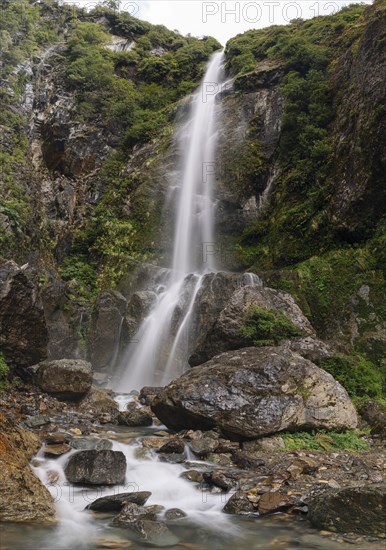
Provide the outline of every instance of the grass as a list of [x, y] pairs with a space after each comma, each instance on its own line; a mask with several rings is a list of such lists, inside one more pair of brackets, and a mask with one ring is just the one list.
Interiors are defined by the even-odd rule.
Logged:
[[340, 433], [320, 431], [309, 433], [310, 432], [286, 433], [280, 434], [284, 441], [286, 451], [298, 450], [321, 451], [365, 451], [370, 449], [370, 444], [362, 437], [366, 435], [366, 432], [357, 430], [352, 430]]

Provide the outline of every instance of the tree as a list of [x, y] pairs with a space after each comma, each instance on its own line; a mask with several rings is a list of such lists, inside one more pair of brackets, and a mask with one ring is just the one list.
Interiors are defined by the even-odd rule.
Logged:
[[102, 3], [102, 5], [106, 7], [115, 11], [119, 11], [121, 0], [104, 0]]

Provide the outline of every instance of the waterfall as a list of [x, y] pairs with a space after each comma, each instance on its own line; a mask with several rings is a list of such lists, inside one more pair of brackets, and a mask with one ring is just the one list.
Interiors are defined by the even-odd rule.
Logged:
[[214, 54], [208, 64], [202, 84], [192, 97], [188, 119], [178, 133], [178, 147], [182, 161], [175, 197], [176, 220], [174, 230], [172, 265], [168, 280], [164, 288], [159, 292], [155, 303], [128, 348], [113, 386], [118, 391], [127, 391], [140, 388], [146, 385], [165, 384], [182, 373], [187, 365], [187, 358], [190, 322], [195, 305], [195, 299], [200, 288], [204, 272], [215, 272], [214, 257], [213, 231], [214, 205], [212, 195], [217, 137], [217, 122], [221, 107], [216, 101], [216, 96], [221, 87], [224, 75], [223, 68], [223, 52]]

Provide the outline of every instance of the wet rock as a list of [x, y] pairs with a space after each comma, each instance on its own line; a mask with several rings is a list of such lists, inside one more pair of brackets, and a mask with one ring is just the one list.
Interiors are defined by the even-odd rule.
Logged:
[[244, 336], [241, 331], [247, 320], [250, 306], [257, 306], [263, 309], [277, 311], [283, 314], [302, 332], [307, 335], [314, 334], [314, 330], [308, 320], [302, 312], [291, 295], [274, 289], [255, 285], [249, 285], [235, 291], [221, 312], [213, 327], [196, 349], [188, 362], [193, 366], [200, 365], [220, 353], [253, 345], [253, 340]]
[[78, 411], [84, 413], [90, 413], [100, 419], [103, 415], [109, 415], [114, 422], [119, 412], [117, 403], [114, 400], [108, 393], [108, 391], [101, 389], [91, 388], [88, 394], [81, 400], [77, 406]]
[[203, 457], [215, 451], [219, 445], [217, 439], [204, 438], [200, 439], [194, 440], [188, 444], [190, 448], [194, 453], [200, 457]]
[[46, 445], [43, 450], [45, 456], [50, 457], [58, 457], [63, 455], [69, 452], [73, 448], [69, 445], [65, 444], [52, 444], [50, 445]]
[[355, 533], [372, 536], [385, 537], [386, 513], [386, 483], [359, 487], [347, 487], [339, 489], [330, 489], [311, 497], [308, 502], [309, 510], [309, 519], [314, 527], [330, 531]]
[[124, 483], [126, 472], [126, 459], [124, 455], [121, 451], [104, 450], [99, 451], [95, 450], [88, 450], [86, 451], [81, 451], [70, 457], [68, 462], [65, 467], [65, 474], [67, 479], [72, 483], [91, 485], [112, 485]]
[[85, 508], [97, 512], [111, 512], [120, 511], [125, 505], [130, 503], [135, 504], [139, 506], [143, 506], [151, 495], [151, 492], [145, 491], [137, 491], [139, 492], [121, 493], [107, 496], [103, 497], [97, 499]]
[[184, 453], [177, 453], [163, 454], [164, 453], [160, 454], [160, 461], [175, 464], [180, 464], [185, 462], [186, 458]]
[[48, 334], [43, 306], [37, 285], [28, 270], [21, 268], [14, 262], [0, 259], [0, 347], [7, 361], [20, 366], [28, 366], [43, 360], [47, 357]]
[[288, 497], [277, 492], [267, 492], [262, 495], [259, 500], [258, 506], [258, 510], [261, 515], [264, 515], [282, 511], [291, 507], [292, 503]]
[[70, 438], [67, 434], [59, 432], [55, 433], [50, 433], [46, 435], [44, 439], [47, 445], [55, 444], [60, 444], [68, 442]]
[[243, 469], [256, 469], [265, 464], [264, 460], [260, 457], [258, 453], [239, 450], [239, 451], [232, 453], [232, 460], [234, 464]]
[[205, 482], [210, 485], [213, 485], [221, 489], [222, 491], [227, 492], [236, 486], [237, 486], [238, 482], [236, 478], [226, 473], [221, 471], [215, 470], [216, 471], [204, 473], [203, 476]]
[[230, 498], [227, 502], [223, 509], [223, 513], [241, 515], [246, 514], [250, 514], [255, 512], [255, 509], [251, 502], [248, 499], [245, 493], [241, 491], [236, 491]]
[[122, 508], [119, 514], [112, 520], [112, 525], [116, 527], [126, 528], [129, 526], [128, 524], [140, 519], [143, 520], [148, 520], [152, 521], [156, 520], [156, 514], [153, 510], [143, 506], [133, 503], [126, 503]]
[[240, 350], [221, 354], [204, 364], [189, 371], [169, 384], [160, 395], [156, 397], [152, 405], [152, 410], [163, 423], [173, 430], [218, 428], [227, 438], [239, 440], [256, 438], [284, 430], [331, 429], [355, 428], [357, 424], [357, 417], [355, 409], [346, 391], [332, 376], [309, 361], [281, 346], [270, 348], [245, 348]]
[[157, 521], [139, 520], [129, 524], [130, 529], [135, 532], [141, 541], [154, 546], [161, 547], [173, 546], [179, 542], [179, 540], [168, 528], [164, 523]]
[[94, 545], [98, 548], [119, 549], [124, 548], [128, 548], [132, 546], [132, 541], [124, 539], [117, 537], [110, 536], [108, 537], [103, 537], [93, 540], [92, 543]]
[[183, 510], [182, 510], [178, 508], [170, 508], [172, 509], [168, 509], [165, 513], [165, 519], [170, 521], [175, 520], [181, 519], [188, 516], [187, 515]]
[[151, 405], [153, 398], [163, 391], [163, 387], [143, 387], [140, 392], [139, 396], [140, 402], [147, 405]]
[[122, 412], [120, 412], [117, 418], [119, 424], [124, 425], [131, 427], [151, 426], [153, 422], [152, 416], [144, 410], [138, 408], [136, 409], [132, 409]]
[[279, 436], [272, 436], [274, 437], [265, 438], [257, 439], [259, 440], [246, 441], [242, 443], [242, 449], [249, 452], [261, 451], [265, 451], [269, 452], [274, 451], [286, 449], [285, 448], [284, 440]]
[[179, 476], [183, 478], [193, 482], [199, 483], [203, 481], [203, 473], [199, 471], [195, 470], [187, 470], [189, 471], [182, 472]]
[[7, 522], [53, 522], [55, 517], [55, 510], [53, 500], [49, 492], [32, 471], [28, 462], [41, 446], [41, 440], [33, 433], [15, 425], [12, 421], [0, 413], [0, 492], [1, 496], [0, 521]]
[[25, 421], [26, 426], [32, 429], [37, 429], [47, 425], [50, 424], [51, 421], [49, 417], [45, 416], [38, 415], [31, 418]]
[[175, 453], [180, 454], [184, 453], [185, 449], [185, 445], [183, 441], [179, 439], [171, 439], [163, 445], [162, 446], [161, 448], [156, 451], [159, 453]]
[[90, 390], [92, 383], [92, 369], [91, 364], [83, 360], [67, 359], [60, 359], [62, 360], [44, 361], [33, 367], [36, 371], [36, 379], [39, 386], [43, 391], [54, 395], [54, 396], [62, 399], [75, 400], [79, 399]]

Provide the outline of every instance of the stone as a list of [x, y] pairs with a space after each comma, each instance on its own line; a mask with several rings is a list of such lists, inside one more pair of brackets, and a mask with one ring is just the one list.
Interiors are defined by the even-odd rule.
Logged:
[[159, 394], [163, 389], [163, 387], [143, 387], [140, 392], [139, 397], [140, 402], [146, 405], [151, 405], [151, 403], [155, 396]]
[[252, 503], [248, 499], [245, 493], [241, 491], [237, 491], [231, 496], [223, 508], [223, 512], [230, 514], [240, 515], [249, 514], [255, 513], [255, 509]]
[[38, 286], [28, 269], [21, 268], [14, 262], [0, 258], [0, 348], [8, 362], [20, 366], [27, 367], [47, 358], [48, 333], [43, 305], [40, 295]]
[[46, 361], [39, 363], [33, 367], [36, 371], [36, 380], [41, 390], [62, 399], [75, 400], [79, 399], [90, 390], [92, 383], [92, 369], [91, 364], [83, 360], [67, 359], [59, 359], [61, 360]]
[[256, 469], [266, 464], [259, 454], [259, 452], [252, 452], [240, 450], [232, 453], [232, 462], [240, 468], [245, 469]]
[[99, 498], [87, 506], [86, 509], [98, 512], [118, 512], [122, 509], [124, 505], [131, 503], [135, 504], [139, 506], [143, 506], [151, 495], [151, 492], [145, 491], [137, 491], [135, 492], [125, 493], [121, 493]]
[[45, 436], [44, 440], [48, 445], [55, 444], [60, 444], [65, 443], [69, 441], [69, 437], [67, 434], [60, 432], [56, 432], [54, 433], [50, 433]]
[[237, 486], [238, 482], [235, 478], [223, 471], [215, 470], [215, 471], [204, 473], [203, 477], [206, 483], [213, 485], [221, 489], [222, 491], [227, 492], [236, 486]]
[[181, 519], [188, 516], [187, 515], [183, 510], [182, 510], [178, 508], [170, 508], [172, 509], [168, 509], [165, 513], [165, 519], [170, 521], [175, 520]]
[[124, 483], [126, 472], [126, 460], [125, 456], [121, 451], [105, 450], [88, 450], [81, 451], [71, 456], [64, 469], [67, 480], [74, 484], [97, 485], [112, 485]]
[[142, 506], [131, 502], [124, 504], [119, 514], [113, 519], [112, 524], [115, 527], [127, 528], [129, 526], [128, 524], [140, 519], [145, 520], [156, 520], [156, 513], [153, 509]]
[[92, 541], [92, 544], [99, 548], [118, 549], [131, 547], [133, 543], [130, 540], [122, 539], [118, 537], [108, 536], [110, 537], [101, 537], [96, 539]]
[[164, 444], [161, 448], [156, 451], [159, 453], [176, 453], [180, 454], [184, 453], [185, 449], [185, 443], [180, 439], [173, 438], [175, 439], [171, 439]]
[[260, 496], [258, 506], [258, 510], [261, 515], [264, 515], [282, 511], [291, 507], [292, 503], [288, 497], [277, 492], [267, 492]]
[[124, 425], [131, 427], [151, 426], [153, 422], [152, 416], [145, 411], [141, 409], [137, 408], [138, 409], [132, 409], [122, 412], [120, 412], [117, 418], [119, 424]]
[[203, 481], [203, 473], [199, 471], [195, 470], [187, 470], [189, 471], [182, 472], [179, 476], [183, 478], [193, 482], [199, 483]]
[[51, 421], [49, 417], [47, 416], [38, 415], [31, 418], [25, 421], [25, 425], [30, 428], [33, 429], [38, 429], [49, 424], [50, 424]]
[[369, 401], [361, 408], [360, 413], [362, 417], [369, 425], [371, 429], [371, 433], [386, 438], [386, 409], [378, 403], [373, 401]]
[[176, 431], [187, 429], [219, 429], [224, 437], [234, 440], [254, 439], [285, 430], [297, 431], [315, 429], [325, 429], [338, 430], [355, 428], [357, 424], [357, 413], [346, 391], [330, 374], [319, 368], [308, 360], [282, 346], [277, 347], [249, 348], [223, 353], [204, 364], [188, 371], [165, 387], [164, 391], [155, 398], [151, 408], [158, 418], [168, 427]]
[[107, 414], [111, 416], [113, 420], [117, 417], [119, 412], [117, 403], [115, 401], [109, 394], [107, 390], [92, 388], [83, 399], [76, 405], [79, 412], [92, 414], [98, 418], [105, 414]]
[[219, 445], [217, 440], [213, 439], [205, 438], [194, 440], [189, 443], [190, 448], [197, 456], [201, 457], [205, 456], [215, 451]]
[[63, 455], [69, 452], [72, 448], [70, 445], [66, 444], [52, 444], [50, 445], [46, 445], [43, 450], [45, 456], [50, 457], [58, 457]]
[[357, 487], [347, 487], [336, 489], [328, 489], [311, 497], [308, 501], [309, 512], [308, 517], [312, 525], [319, 529], [343, 533], [355, 533], [363, 535], [381, 537], [386, 538], [385, 528], [386, 522], [386, 483]]
[[163, 547], [172, 546], [178, 543], [179, 539], [171, 532], [165, 524], [159, 521], [139, 520], [129, 524], [130, 529], [137, 534], [141, 542], [158, 547]]
[[266, 287], [255, 285], [248, 285], [234, 292], [217, 319], [213, 327], [206, 335], [203, 341], [199, 343], [189, 360], [190, 366], [196, 366], [202, 364], [222, 352], [238, 349], [252, 345], [253, 341], [242, 334], [241, 329], [247, 321], [250, 307], [257, 306], [263, 309], [276, 311], [284, 314], [304, 335], [315, 335], [314, 330], [309, 321], [302, 312], [292, 296], [286, 293]]
[[14, 422], [0, 413], [0, 492], [1, 496], [0, 521], [5, 522], [27, 522], [52, 523], [55, 519], [55, 509], [53, 500], [49, 492], [33, 472], [28, 461], [37, 453], [41, 445], [41, 441], [37, 435], [14, 424]]

